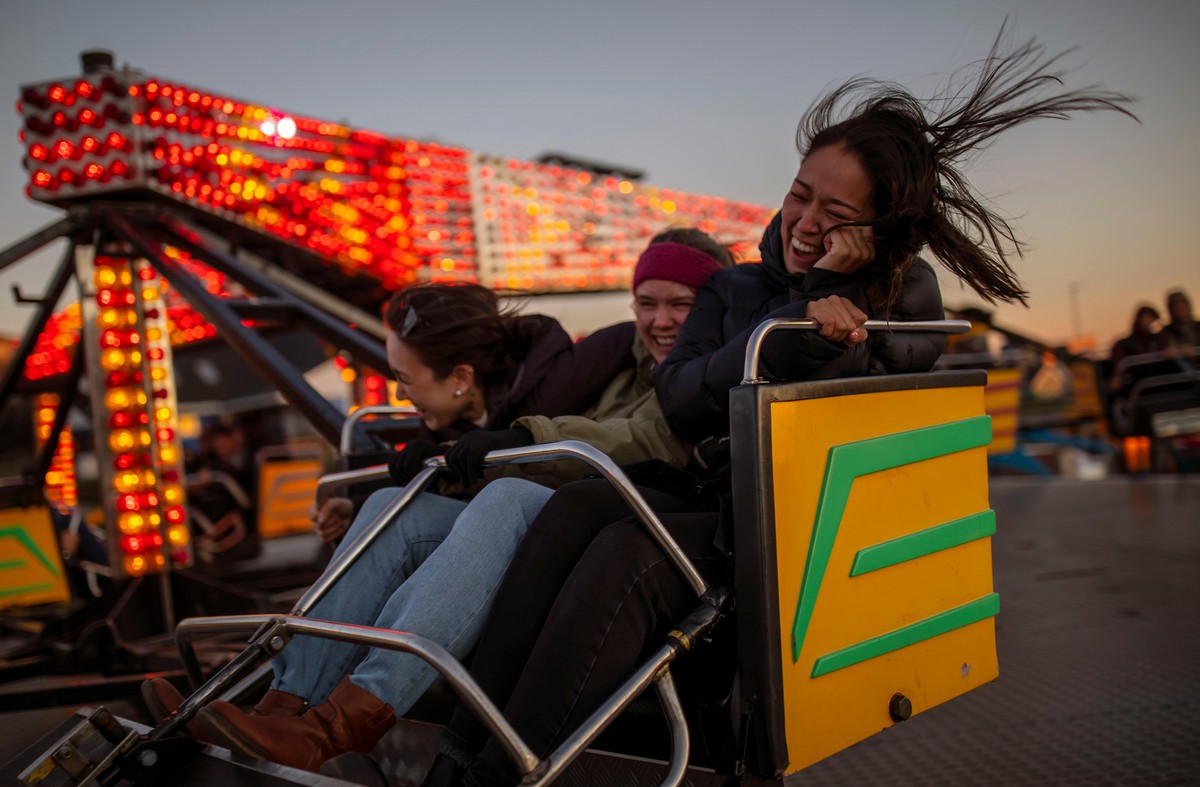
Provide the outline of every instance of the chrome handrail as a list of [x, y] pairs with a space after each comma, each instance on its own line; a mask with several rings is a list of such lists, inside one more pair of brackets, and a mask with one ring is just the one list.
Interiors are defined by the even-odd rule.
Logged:
[[[672, 759], [664, 785], [677, 785], [685, 773], [689, 744], [686, 720], [667, 665], [679, 651], [678, 643], [664, 645], [600, 708], [576, 732], [542, 762], [537, 758], [453, 656], [435, 643], [416, 634], [309, 619], [304, 617], [409, 501], [419, 494], [445, 465], [444, 456], [427, 459], [423, 468], [304, 594], [288, 616], [255, 615], [184, 619], [176, 628], [175, 637], [189, 675], [198, 683], [199, 671], [192, 640], [198, 635], [251, 630], [256, 632], [249, 647], [183, 703], [156, 734], [169, 734], [192, 718], [198, 708], [237, 681], [245, 682], [257, 662], [286, 643], [275, 638], [302, 634], [409, 652], [423, 659], [446, 678], [466, 704], [481, 719], [525, 776], [541, 769], [527, 784], [544, 785], [556, 778], [623, 708], [653, 682], [662, 703], [672, 737]], [[603, 452], [581, 441], [558, 442], [489, 452], [484, 459], [486, 465], [521, 464], [571, 458], [585, 461], [611, 482], [699, 597], [708, 598], [708, 585], [619, 466]], [[386, 477], [387, 465], [330, 474], [322, 478], [318, 488], [325, 490], [349, 482]]]
[[[703, 594], [708, 586], [663, 526], [657, 516], [641, 497], [636, 488], [615, 462], [603, 452], [584, 442], [569, 440], [490, 452], [483, 458], [486, 465], [522, 464], [572, 458], [584, 461], [600, 472], [613, 484], [675, 565], [698, 596]], [[318, 502], [322, 502], [329, 489], [349, 483], [383, 479], [388, 476], [387, 465], [379, 465], [366, 468], [329, 474], [320, 479], [317, 489]], [[444, 457], [434, 457], [426, 461], [426, 467], [445, 468]]]
[[[761, 384], [768, 381], [758, 376], [758, 366], [763, 342], [768, 334], [779, 329], [815, 330], [819, 328], [818, 322], [811, 319], [795, 319], [776, 318], [765, 320], [756, 327], [748, 339], [742, 384]], [[972, 324], [967, 320], [900, 321], [867, 320], [862, 327], [868, 331], [917, 332], [931, 332], [951, 334], [968, 333]]]
[[353, 446], [353, 430], [362, 419], [368, 416], [379, 415], [418, 415], [418, 410], [411, 406], [373, 405], [358, 408], [348, 415], [343, 424], [339, 444], [339, 456], [346, 456], [350, 454]]
[[179, 623], [176, 633], [190, 639], [193, 635], [263, 630], [262, 637], [299, 634], [410, 653], [425, 661], [441, 674], [470, 709], [479, 716], [492, 734], [512, 756], [524, 774], [532, 771], [540, 762], [461, 664], [442, 646], [420, 635], [372, 627], [317, 620], [293, 615], [283, 616], [260, 614], [187, 619]]
[[318, 505], [322, 505], [327, 499], [332, 489], [352, 483], [362, 483], [388, 479], [390, 476], [387, 463], [356, 469], [331, 473], [321, 476], [316, 487], [315, 495]]

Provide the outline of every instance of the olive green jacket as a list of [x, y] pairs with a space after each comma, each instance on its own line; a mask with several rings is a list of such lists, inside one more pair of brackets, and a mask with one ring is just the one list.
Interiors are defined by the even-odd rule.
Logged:
[[[578, 440], [589, 444], [604, 452], [620, 466], [656, 457], [676, 467], [684, 467], [690, 459], [691, 445], [677, 436], [670, 430], [656, 397], [652, 378], [654, 359], [640, 337], [636, 337], [631, 349], [636, 366], [618, 374], [605, 389], [597, 403], [580, 416], [528, 416], [517, 419], [512, 425], [528, 428], [537, 444], [566, 440]], [[539, 482], [557, 485], [594, 473], [594, 469], [582, 461], [561, 460], [522, 465], [522, 474], [536, 477]]]

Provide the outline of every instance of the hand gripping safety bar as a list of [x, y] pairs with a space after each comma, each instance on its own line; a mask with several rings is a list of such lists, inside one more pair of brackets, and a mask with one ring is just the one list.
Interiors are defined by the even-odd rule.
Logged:
[[[742, 384], [761, 384], [769, 381], [758, 376], [759, 358], [764, 340], [769, 333], [777, 329], [817, 330], [820, 324], [810, 319], [779, 319], [764, 320], [757, 326], [748, 339]], [[970, 321], [960, 320], [911, 321], [910, 322], [867, 320], [862, 327], [869, 331], [918, 332], [931, 332], [953, 334], [967, 333], [970, 329]]]

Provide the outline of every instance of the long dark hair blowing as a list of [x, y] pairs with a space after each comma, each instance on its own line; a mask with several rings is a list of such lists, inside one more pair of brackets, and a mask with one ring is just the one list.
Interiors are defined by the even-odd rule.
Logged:
[[872, 182], [876, 219], [865, 223], [876, 227], [877, 259], [868, 271], [867, 296], [873, 307], [888, 310], [896, 297], [905, 271], [926, 245], [939, 262], [988, 301], [1025, 302], [1027, 294], [1008, 261], [1012, 252], [1022, 257], [1024, 247], [1012, 226], [976, 193], [958, 167], [1009, 128], [1037, 118], [1065, 119], [1075, 112], [1115, 111], [1138, 120], [1127, 107], [1134, 99], [1092, 86], [1062, 92], [1064, 71], [1054, 69], [1067, 52], [1049, 56], [1035, 38], [1004, 53], [1006, 31], [1003, 25], [986, 58], [957, 71], [934, 98], [923, 102], [897, 84], [859, 77], [850, 80], [810, 105], [797, 130], [797, 146], [803, 158], [822, 147], [841, 144], [858, 157]]
[[426, 283], [412, 286], [394, 294], [384, 309], [384, 321], [388, 328], [433, 371], [437, 379], [445, 379], [457, 365], [469, 365], [474, 369], [477, 380], [486, 385], [503, 380], [511, 365], [511, 357], [522, 357], [528, 348], [522, 346], [513, 329], [515, 318], [500, 309], [497, 294], [486, 287], [467, 283]]

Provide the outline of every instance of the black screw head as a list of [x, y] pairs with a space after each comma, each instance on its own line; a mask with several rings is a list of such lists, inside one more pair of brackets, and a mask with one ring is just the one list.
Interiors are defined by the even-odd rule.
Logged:
[[896, 722], [901, 722], [910, 718], [912, 714], [912, 703], [906, 696], [900, 693], [896, 693], [891, 697], [888, 707], [889, 717]]

